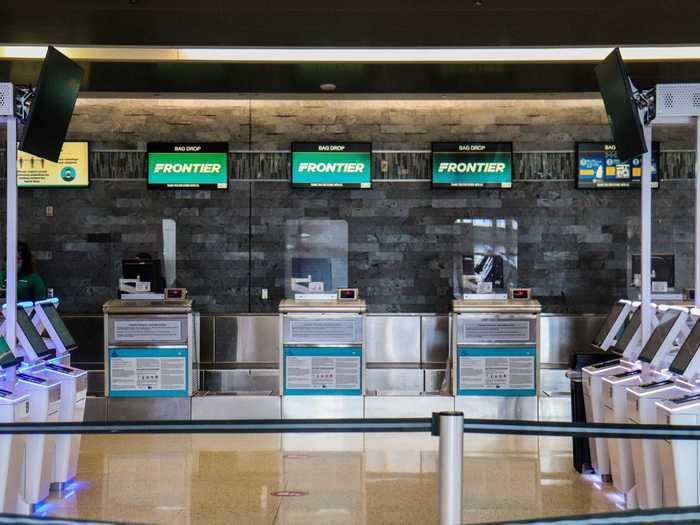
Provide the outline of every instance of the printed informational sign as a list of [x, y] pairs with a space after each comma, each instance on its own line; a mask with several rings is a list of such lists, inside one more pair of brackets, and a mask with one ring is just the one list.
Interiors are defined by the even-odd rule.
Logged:
[[[641, 186], [642, 170], [642, 157], [636, 157], [630, 162], [621, 162], [617, 156], [615, 143], [577, 143], [577, 188], [586, 189], [637, 188]], [[652, 156], [651, 187], [658, 188], [659, 184], [658, 168], [659, 162], [660, 146], [658, 142], [652, 142]]]
[[178, 342], [182, 340], [182, 320], [143, 319], [114, 320], [114, 341], [119, 342]]
[[149, 143], [147, 148], [148, 154], [148, 187], [154, 189], [228, 189], [228, 143]]
[[324, 343], [329, 344], [357, 343], [362, 341], [362, 320], [360, 316], [334, 317], [325, 316], [309, 317], [297, 317], [287, 316], [285, 320], [285, 342], [293, 343], [312, 344]]
[[496, 142], [468, 143], [432, 143], [432, 182], [434, 187], [455, 188], [512, 188], [512, 144]]
[[535, 396], [535, 371], [536, 351], [534, 347], [513, 348], [458, 347], [458, 395], [522, 396]]
[[110, 347], [108, 351], [109, 359], [109, 395], [117, 397], [159, 397], [187, 396], [189, 376], [188, 369], [187, 348], [126, 348]]
[[284, 346], [284, 395], [362, 395], [362, 351], [360, 347], [294, 347]]
[[292, 174], [291, 178], [293, 187], [339, 188], [356, 188], [367, 189], [371, 188], [371, 143], [292, 143]]
[[480, 316], [459, 315], [458, 320], [458, 342], [473, 343], [509, 343], [518, 342], [522, 343], [535, 340], [531, 331], [531, 321], [527, 319], [507, 318]]
[[18, 150], [17, 155], [17, 187], [43, 187], [70, 188], [89, 187], [89, 167], [88, 142], [64, 142], [58, 161], [55, 163]]

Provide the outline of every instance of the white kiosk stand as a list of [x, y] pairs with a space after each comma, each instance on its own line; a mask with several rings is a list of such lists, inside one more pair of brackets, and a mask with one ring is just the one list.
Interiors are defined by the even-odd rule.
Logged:
[[[58, 422], [60, 415], [61, 393], [61, 381], [40, 372], [34, 372], [31, 368], [42, 362], [39, 357], [51, 354], [22, 305], [18, 305], [16, 313], [16, 334], [19, 345], [15, 348], [15, 355], [22, 358], [25, 363], [16, 376], [18, 391], [28, 393], [30, 402], [30, 414], [32, 422]], [[30, 513], [33, 507], [48, 497], [53, 467], [55, 440], [53, 435], [36, 434], [27, 436], [23, 490], [19, 510], [23, 513]], [[9, 333], [9, 321], [5, 326], [6, 333]]]
[[[604, 422], [604, 408], [602, 390], [602, 379], [607, 376], [626, 372], [637, 368], [635, 363], [642, 348], [641, 339], [641, 325], [642, 311], [639, 307], [632, 315], [623, 332], [612, 348], [615, 353], [621, 355], [621, 359], [617, 359], [582, 368], [584, 403], [587, 421], [598, 423]], [[603, 480], [608, 482], [612, 480], [607, 439], [603, 438], [592, 438], [590, 442], [592, 465], [596, 473], [600, 475]]]
[[[668, 358], [674, 346], [674, 342], [680, 335], [684, 340], [687, 333], [687, 324], [688, 312], [685, 308], [660, 306], [661, 320], [642, 350], [638, 357], [640, 367], [603, 378], [602, 392], [605, 423], [626, 423], [627, 387], [664, 378], [659, 371], [668, 366]], [[637, 508], [638, 502], [636, 491], [631, 492], [635, 485], [634, 471], [629, 439], [609, 439], [608, 444], [613, 482], [616, 488], [626, 494], [629, 508]]]
[[[22, 493], [26, 437], [22, 435], [0, 434], [0, 513], [16, 513], [21, 511], [19, 495]], [[30, 402], [28, 393], [18, 391], [15, 382], [15, 370], [19, 362], [13, 355], [4, 339], [0, 335], [0, 366], [3, 371], [3, 377], [0, 383], [0, 423], [19, 423], [28, 422], [30, 418]]]
[[[696, 322], [668, 369], [671, 378], [651, 382], [628, 388], [627, 393], [627, 422], [631, 424], [657, 424], [657, 402], [680, 397], [690, 394], [694, 388], [691, 382], [699, 371], [689, 365], [700, 347], [700, 323]], [[643, 439], [645, 440], [631, 440], [632, 456], [639, 506], [644, 509], [657, 508], [663, 506], [670, 506], [670, 498], [664, 496], [664, 487], [657, 440]], [[691, 317], [697, 320], [700, 316], [700, 309], [691, 309]], [[699, 359], [695, 366], [700, 365]]]
[[[30, 369], [33, 372], [44, 372], [61, 381], [61, 398], [60, 421], [83, 422], [87, 392], [87, 372], [70, 366], [70, 352], [78, 348], [71, 334], [60, 317], [56, 308], [59, 299], [54, 298], [34, 303], [34, 314], [32, 321], [40, 334], [45, 331], [48, 335], [49, 347], [55, 349], [55, 357]], [[81, 438], [80, 434], [56, 435], [55, 440], [56, 447], [53, 467], [51, 489], [60, 491], [77, 475], [78, 459]]]

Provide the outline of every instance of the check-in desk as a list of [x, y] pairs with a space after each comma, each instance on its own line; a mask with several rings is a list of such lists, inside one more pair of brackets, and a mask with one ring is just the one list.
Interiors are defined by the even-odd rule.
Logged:
[[473, 418], [538, 420], [538, 408], [537, 393], [538, 389], [539, 321], [541, 306], [537, 300], [454, 300], [452, 306], [452, 382], [455, 399], [455, 409], [463, 412]]
[[364, 414], [364, 399], [365, 368], [364, 361], [366, 304], [364, 300], [343, 301], [283, 300], [280, 304], [280, 390], [282, 394], [282, 417], [286, 419], [307, 418], [362, 418]]
[[[110, 300], [103, 305], [104, 324], [105, 380], [105, 396], [109, 398], [110, 416], [152, 419], [189, 417], [189, 398], [198, 388], [199, 379], [197, 350], [198, 318], [190, 299], [172, 301], [130, 300]], [[116, 400], [125, 399], [123, 415], [111, 410]], [[140, 398], [137, 403], [129, 403], [127, 398]], [[179, 397], [187, 402], [177, 403]], [[153, 400], [150, 404], [145, 398]]]

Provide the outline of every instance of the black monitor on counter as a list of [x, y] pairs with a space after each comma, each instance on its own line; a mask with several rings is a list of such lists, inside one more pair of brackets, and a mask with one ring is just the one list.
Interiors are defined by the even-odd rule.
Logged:
[[610, 124], [619, 158], [623, 161], [628, 161], [647, 152], [642, 123], [634, 96], [633, 88], [625, 67], [619, 48], [615, 48], [604, 60], [595, 67], [595, 71], [605, 108]]
[[162, 293], [164, 288], [164, 280], [161, 271], [161, 261], [158, 259], [142, 258], [131, 258], [122, 260], [122, 277], [125, 279], [138, 279], [142, 282], [151, 282], [151, 293]]

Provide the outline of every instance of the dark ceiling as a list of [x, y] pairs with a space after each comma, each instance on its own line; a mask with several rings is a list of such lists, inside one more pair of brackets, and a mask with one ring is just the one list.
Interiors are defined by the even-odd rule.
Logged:
[[[417, 0], [355, 0], [350, 2], [275, 0], [242, 3], [223, 0], [36, 0], [29, 2], [5, 2], [0, 11], [0, 41], [12, 44], [154, 45], [167, 46], [387, 46], [563, 46], [653, 44], [696, 44], [699, 40], [700, 1], [655, 0], [570, 2], [566, 0], [481, 0], [479, 7], [474, 0], [421, 1]], [[83, 63], [87, 73], [83, 90], [98, 91], [155, 92], [201, 92], [318, 93], [320, 83], [335, 82], [340, 93], [441, 93], [597, 91], [592, 64], [467, 64], [463, 65], [375, 64], [223, 64], [181, 63], [95, 63]], [[630, 73], [637, 86], [646, 87], [659, 82], [700, 81], [700, 63], [630, 63]], [[33, 83], [38, 73], [39, 62], [0, 62], [0, 79], [8, 78], [17, 83]]]
[[8, 43], [177, 45], [278, 46], [407, 46], [577, 45], [697, 43], [700, 2], [672, 0], [603, 1], [537, 0], [368, 0], [337, 1], [327, 0], [263, 0], [248, 2], [212, 0], [33, 0], [5, 2], [0, 11], [0, 39]]

